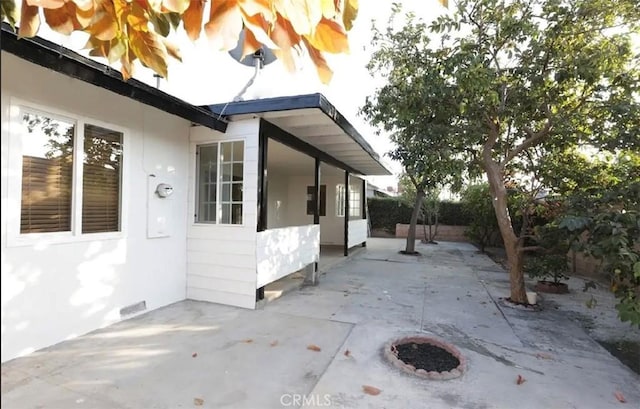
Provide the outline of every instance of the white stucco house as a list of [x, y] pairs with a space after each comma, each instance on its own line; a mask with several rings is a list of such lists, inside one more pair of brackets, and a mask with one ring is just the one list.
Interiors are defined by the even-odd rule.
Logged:
[[365, 175], [389, 175], [376, 153], [340, 113], [320, 94], [273, 98], [200, 107], [189, 104], [135, 80], [123, 82], [119, 72], [41, 38], [20, 39], [3, 24], [1, 44], [1, 117], [2, 209], [1, 216], [2, 362], [153, 309], [188, 298], [255, 309], [267, 284], [302, 269], [313, 272], [323, 245], [339, 246], [346, 256], [350, 248], [367, 243]]

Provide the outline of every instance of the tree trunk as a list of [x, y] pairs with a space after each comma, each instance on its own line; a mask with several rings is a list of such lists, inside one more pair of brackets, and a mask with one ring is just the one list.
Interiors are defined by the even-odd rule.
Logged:
[[405, 251], [407, 254], [411, 254], [415, 253], [416, 228], [418, 216], [422, 205], [423, 200], [425, 196], [425, 192], [421, 189], [417, 189], [416, 195], [416, 199], [413, 210], [407, 237], [406, 247]]
[[504, 185], [504, 178], [503, 171], [500, 165], [491, 160], [490, 162], [485, 159], [484, 163], [492, 196], [492, 202], [505, 249], [509, 268], [510, 288], [510, 300], [517, 303], [527, 303], [523, 269], [523, 253], [520, 249], [521, 245], [519, 240], [513, 229], [508, 207], [507, 195], [507, 191]]

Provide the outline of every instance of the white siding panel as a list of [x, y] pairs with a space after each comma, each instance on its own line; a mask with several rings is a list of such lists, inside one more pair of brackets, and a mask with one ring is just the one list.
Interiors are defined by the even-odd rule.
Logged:
[[358, 219], [356, 220], [349, 220], [349, 226], [348, 247], [352, 247], [358, 244], [364, 243], [367, 239], [367, 219]]
[[188, 239], [187, 244], [187, 250], [191, 252], [209, 252], [214, 250], [217, 252], [221, 252], [226, 254], [245, 255], [255, 255], [255, 250], [249, 246], [244, 245], [246, 241], [236, 240], [204, 239]]
[[246, 308], [255, 309], [255, 290], [249, 295], [214, 290], [188, 287], [187, 290], [187, 298], [194, 300], [212, 302]]
[[258, 273], [257, 288], [261, 287], [282, 277], [299, 270], [308, 264], [318, 261], [319, 257], [320, 231], [320, 225], [308, 225], [271, 229], [259, 233], [257, 239], [257, 258], [258, 264], [257, 269]]
[[197, 288], [204, 289], [215, 288], [217, 291], [240, 294], [255, 294], [254, 282], [250, 282], [234, 280], [226, 280], [215, 277], [210, 277], [191, 274], [189, 278], [189, 286], [192, 288]]
[[[230, 266], [251, 269], [255, 269], [256, 265], [256, 260], [254, 256], [248, 257], [244, 255], [233, 254], [225, 253], [224, 251], [214, 250], [216, 251], [201, 252], [187, 251], [187, 258], [189, 263], [193, 263], [206, 264], [214, 266]], [[251, 248], [250, 243], [241, 243], [246, 247]]]
[[[255, 309], [256, 270], [257, 176], [259, 119], [250, 119], [231, 123], [224, 134], [201, 127], [191, 127], [190, 143], [190, 161], [189, 184], [191, 188], [189, 195], [189, 220], [187, 250], [187, 298], [232, 305]], [[228, 140], [243, 140], [245, 146], [244, 161], [243, 210], [243, 225], [208, 225], [194, 223], [193, 217], [195, 206], [195, 152], [198, 144]]]
[[253, 285], [255, 285], [256, 276], [255, 269], [250, 269], [233, 266], [217, 266], [209, 264], [189, 263], [187, 267], [190, 275], [195, 275], [214, 278], [218, 278], [222, 280], [229, 280], [249, 282]]

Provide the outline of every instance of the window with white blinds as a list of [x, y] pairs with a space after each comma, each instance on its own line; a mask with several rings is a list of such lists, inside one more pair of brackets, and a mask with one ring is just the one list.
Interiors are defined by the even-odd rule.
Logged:
[[[116, 232], [121, 230], [121, 191], [123, 134], [103, 127], [43, 113], [21, 109], [21, 120], [23, 127], [21, 143], [22, 147], [22, 161], [20, 223], [20, 234], [66, 232], [85, 233]], [[74, 221], [81, 221], [78, 229], [74, 225]]]

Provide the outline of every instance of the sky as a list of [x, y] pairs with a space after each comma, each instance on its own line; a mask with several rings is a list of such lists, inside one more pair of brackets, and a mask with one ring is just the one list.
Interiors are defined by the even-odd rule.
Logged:
[[[392, 1], [361, 0], [358, 16], [349, 34], [350, 54], [326, 55], [334, 74], [331, 84], [323, 85], [316, 75], [315, 68], [310, 61], [302, 60], [296, 72], [291, 73], [277, 60], [263, 69], [253, 85], [243, 95], [244, 99], [262, 98], [321, 92], [339, 110], [379, 154], [394, 176], [369, 178], [370, 182], [384, 189], [388, 186], [396, 186], [401, 167], [398, 163], [391, 161], [385, 154], [393, 147], [385, 135], [376, 135], [376, 129], [369, 125], [358, 113], [368, 95], [372, 95], [381, 80], [372, 78], [366, 68], [372, 52], [371, 41], [371, 30], [372, 20], [380, 30], [385, 27], [391, 11]], [[169, 63], [169, 78], [160, 80], [160, 89], [195, 105], [203, 105], [232, 101], [254, 74], [254, 69], [237, 63], [227, 52], [212, 49], [205, 36], [193, 44], [181, 28], [171, 39], [179, 45], [182, 55], [182, 63], [174, 60]], [[436, 0], [398, 0], [406, 11], [412, 11], [427, 21], [442, 13], [447, 12]], [[83, 33], [74, 33], [70, 38], [52, 32], [46, 27], [42, 27], [38, 34], [77, 51], [82, 49], [86, 41]], [[135, 78], [154, 86], [158, 83], [152, 71], [138, 65], [136, 69]]]
[[[401, 166], [384, 155], [393, 147], [385, 135], [376, 135], [376, 130], [357, 114], [367, 95], [373, 94], [378, 83], [365, 68], [371, 56], [371, 26], [374, 19], [379, 28], [384, 28], [390, 14], [392, 1], [362, 0], [358, 16], [349, 34], [350, 54], [326, 56], [335, 73], [329, 85], [322, 84], [316, 74], [315, 68], [308, 60], [302, 61], [296, 73], [291, 73], [278, 61], [264, 67], [254, 83], [242, 97], [250, 99], [321, 92], [347, 118], [379, 154], [387, 166], [395, 175], [390, 177], [370, 177], [369, 181], [382, 188], [397, 185], [397, 176], [401, 171]], [[254, 69], [240, 64], [226, 53], [212, 49], [205, 38], [201, 38], [194, 45], [182, 32], [176, 39], [181, 47], [183, 61], [170, 64], [168, 81], [161, 80], [160, 89], [196, 105], [227, 102], [234, 99], [253, 75]], [[403, 8], [429, 20], [446, 10], [435, 0], [403, 0]], [[147, 70], [140, 78], [153, 85], [157, 82]]]

